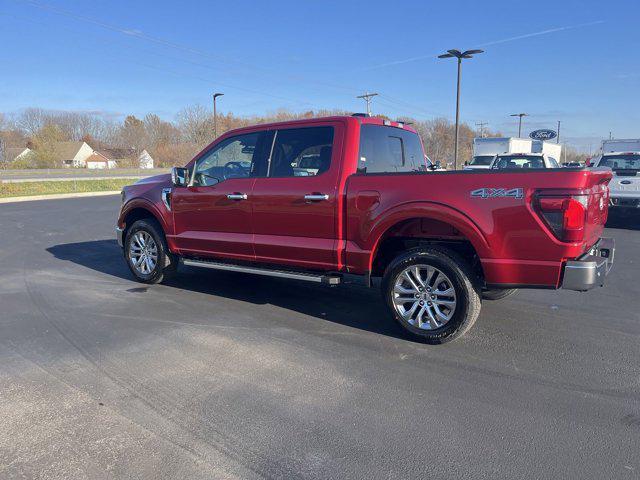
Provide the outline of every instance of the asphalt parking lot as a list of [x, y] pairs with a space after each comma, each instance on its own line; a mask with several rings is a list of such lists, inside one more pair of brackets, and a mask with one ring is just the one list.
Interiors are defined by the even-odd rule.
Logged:
[[614, 216], [606, 234], [617, 239], [616, 263], [607, 287], [584, 294], [559, 291], [523, 291], [502, 302], [486, 302], [476, 326], [460, 341], [441, 346], [427, 346], [407, 340], [385, 315], [379, 293], [354, 284], [333, 288], [227, 272], [200, 271], [186, 268], [169, 284], [150, 287], [133, 282], [112, 234], [120, 198], [110, 197], [0, 204], [0, 478], [203, 478], [455, 478], [640, 478], [640, 216], [632, 220]]

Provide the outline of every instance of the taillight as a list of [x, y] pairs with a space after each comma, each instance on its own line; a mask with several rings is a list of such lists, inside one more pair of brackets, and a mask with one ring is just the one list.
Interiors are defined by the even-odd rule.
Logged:
[[584, 195], [547, 196], [539, 195], [534, 199], [534, 208], [548, 227], [559, 240], [566, 242], [581, 242], [584, 238], [584, 230], [586, 219], [588, 196]]

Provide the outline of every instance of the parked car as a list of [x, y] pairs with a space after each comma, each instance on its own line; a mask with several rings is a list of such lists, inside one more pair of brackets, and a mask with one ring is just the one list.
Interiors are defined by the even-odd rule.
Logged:
[[598, 155], [592, 161], [593, 167], [599, 168], [606, 167], [612, 169], [614, 177], [610, 184], [610, 206], [618, 209], [627, 211], [640, 208], [640, 148], [638, 151], [624, 152], [608, 152]]
[[542, 153], [519, 153], [515, 154], [510, 154], [496, 155], [490, 165], [490, 169], [494, 170], [507, 169], [551, 169], [560, 168], [560, 166], [554, 158]]
[[[375, 118], [338, 116], [255, 126], [228, 132], [207, 147], [183, 168], [174, 168], [172, 174], [153, 177], [124, 188], [116, 232], [127, 263], [134, 277], [142, 283], [158, 283], [175, 272], [179, 264], [338, 285], [345, 273], [360, 275], [367, 286], [379, 282], [389, 313], [407, 332], [430, 343], [442, 343], [462, 335], [478, 318], [482, 299], [502, 299], [519, 288], [560, 288], [583, 291], [603, 285], [614, 258], [614, 240], [601, 238], [607, 217], [609, 170], [550, 170], [478, 172], [433, 172], [425, 169], [425, 157], [418, 134], [408, 126]], [[312, 151], [321, 158], [308, 169], [304, 164]], [[307, 175], [297, 175], [299, 168], [307, 169]]]

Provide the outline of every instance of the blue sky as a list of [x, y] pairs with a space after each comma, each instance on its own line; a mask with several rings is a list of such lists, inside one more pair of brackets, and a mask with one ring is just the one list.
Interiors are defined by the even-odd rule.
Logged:
[[543, 127], [554, 128], [561, 119], [563, 138], [587, 152], [612, 130], [614, 137], [640, 137], [640, 1], [612, 1], [426, 1], [222, 1], [194, 2], [142, 1], [0, 0], [0, 30], [2, 73], [0, 77], [0, 111], [12, 113], [31, 106], [60, 110], [100, 111], [115, 116], [153, 112], [170, 120], [185, 105], [210, 105], [210, 92], [223, 91], [219, 109], [244, 115], [269, 112], [281, 107], [296, 110], [328, 108], [363, 111], [363, 102], [354, 97], [368, 90], [381, 93], [373, 102], [374, 111], [394, 117], [408, 115], [421, 119], [443, 116], [453, 119], [455, 100], [455, 61], [436, 59], [437, 54], [451, 48], [483, 48], [487, 51], [463, 65], [461, 119], [471, 124], [487, 120], [490, 128], [511, 136], [518, 126], [509, 113], [526, 112], [525, 131]]

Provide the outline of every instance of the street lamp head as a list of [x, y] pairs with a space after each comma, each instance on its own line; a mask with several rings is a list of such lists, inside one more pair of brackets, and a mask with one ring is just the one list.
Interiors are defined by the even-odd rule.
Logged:
[[509, 116], [518, 117], [528, 116], [528, 114], [526, 113], [515, 113], [517, 114], [512, 114]]
[[213, 97], [214, 99], [220, 96], [222, 96], [225, 94], [221, 93], [214, 93]]
[[476, 54], [483, 53], [484, 51], [479, 49], [469, 50], [462, 52], [456, 49], [447, 50], [447, 53], [438, 56], [438, 58], [450, 58], [455, 57], [459, 59], [467, 59], [472, 58], [472, 56]]

